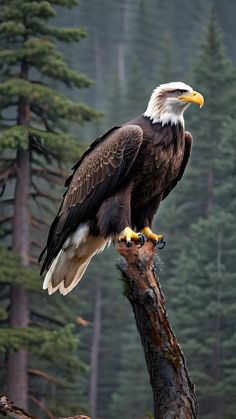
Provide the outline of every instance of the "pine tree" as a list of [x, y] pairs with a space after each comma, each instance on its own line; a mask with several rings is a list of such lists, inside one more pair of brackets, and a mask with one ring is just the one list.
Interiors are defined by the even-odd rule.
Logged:
[[188, 176], [188, 184], [189, 190], [187, 191], [192, 201], [193, 195], [188, 192], [194, 186], [195, 190], [194, 205], [193, 209], [196, 215], [206, 215], [210, 213], [213, 203], [213, 188], [217, 175], [215, 168], [215, 159], [218, 151], [217, 146], [221, 137], [221, 132], [220, 128], [225, 118], [225, 113], [227, 108], [227, 116], [234, 115], [235, 110], [235, 106], [232, 100], [232, 92], [235, 85], [235, 71], [231, 62], [227, 56], [223, 41], [223, 37], [214, 9], [211, 9], [208, 23], [203, 33], [203, 38], [199, 48], [199, 53], [193, 68], [193, 80], [192, 84], [206, 97], [206, 105], [201, 114], [201, 124], [199, 124], [199, 115], [194, 111], [192, 118], [191, 130], [196, 141], [194, 143], [194, 151], [192, 155], [192, 169]]
[[142, 68], [141, 64], [136, 56], [133, 56], [131, 60], [127, 69], [127, 81], [125, 91], [125, 99], [124, 97], [125, 104], [124, 106], [126, 121], [135, 117], [136, 117], [145, 111], [148, 101], [149, 92], [148, 87]]
[[28, 373], [28, 351], [53, 359], [53, 352], [57, 347], [58, 357], [53, 361], [60, 362], [61, 354], [70, 350], [75, 351], [77, 339], [70, 328], [59, 329], [54, 332], [43, 330], [31, 326], [32, 297], [29, 291], [38, 289], [36, 282], [36, 275], [31, 267], [35, 264], [41, 243], [40, 239], [57, 196], [57, 185], [61, 186], [64, 173], [62, 162], [73, 159], [78, 155], [81, 149], [75, 139], [65, 132], [65, 121], [80, 123], [90, 120], [98, 114], [82, 103], [72, 101], [51, 85], [56, 83], [68, 87], [82, 88], [90, 86], [91, 82], [86, 76], [70, 69], [64, 60], [63, 55], [56, 49], [56, 41], [68, 43], [80, 41], [85, 35], [84, 29], [76, 28], [60, 28], [51, 26], [48, 21], [56, 16], [55, 6], [70, 8], [78, 4], [77, 0], [53, 0], [33, 2], [16, 0], [2, 1], [0, 24], [0, 37], [3, 48], [0, 53], [1, 61], [0, 105], [1, 129], [0, 135], [1, 153], [1, 185], [3, 194], [1, 214], [1, 233], [4, 246], [10, 250], [1, 250], [1, 264], [2, 300], [10, 302], [9, 323], [2, 332], [2, 348], [8, 349], [7, 368], [8, 396], [20, 406], [27, 409], [29, 392]]
[[[206, 110], [202, 114], [200, 123], [193, 116], [193, 131], [195, 139], [191, 168], [185, 181], [188, 192], [188, 199], [184, 201], [195, 204], [190, 211], [182, 211], [181, 217], [185, 233], [181, 238], [181, 249], [175, 259], [169, 290], [169, 297], [173, 321], [178, 335], [183, 344], [193, 380], [197, 386], [202, 419], [232, 419], [235, 411], [235, 400], [233, 395], [236, 391], [234, 354], [235, 346], [234, 320], [236, 312], [234, 285], [235, 277], [235, 270], [234, 266], [236, 237], [235, 232], [236, 223], [235, 212], [235, 191], [233, 187], [233, 177], [235, 173], [235, 120], [229, 116], [226, 121], [225, 114], [232, 115], [235, 111], [232, 98], [236, 95], [235, 71], [224, 50], [221, 32], [214, 11], [211, 11], [194, 69], [194, 84], [206, 97]], [[185, 193], [180, 199], [185, 199]]]
[[156, 85], [177, 80], [179, 80], [179, 74], [180, 72], [178, 66], [178, 56], [177, 58], [172, 38], [169, 32], [165, 32], [162, 37], [160, 43], [157, 54], [156, 59], [156, 63], [154, 73], [152, 77], [155, 80], [156, 77]]
[[186, 111], [186, 130], [190, 130], [193, 136], [193, 149], [190, 160], [183, 178], [178, 186], [161, 206], [157, 221], [158, 230], [164, 231], [168, 244], [165, 250], [161, 255], [164, 261], [164, 269], [162, 275], [166, 278], [170, 277], [173, 267], [172, 262], [178, 257], [179, 251], [184, 245], [184, 236], [188, 234], [189, 225], [199, 217], [204, 217], [211, 212], [213, 187], [215, 181], [217, 181], [218, 173], [216, 166], [216, 160], [218, 153], [218, 147], [221, 137], [221, 126], [225, 118], [225, 109], [229, 115], [234, 115], [234, 102], [232, 98], [233, 86], [235, 86], [235, 71], [231, 62], [226, 54], [221, 31], [214, 11], [211, 9], [207, 24], [203, 29], [203, 34], [192, 72], [190, 83], [195, 89], [201, 91], [206, 99], [206, 104], [199, 113], [193, 107]]
[[156, 48], [158, 33], [159, 28], [157, 28], [158, 9], [155, 1], [151, 0], [149, 2], [149, 4], [143, 0], [137, 0], [132, 9], [132, 13], [130, 16], [130, 26], [129, 35], [130, 37], [128, 54], [127, 61], [129, 62], [131, 56], [135, 56], [139, 62], [143, 73], [145, 78], [150, 77], [153, 67], [153, 53]]

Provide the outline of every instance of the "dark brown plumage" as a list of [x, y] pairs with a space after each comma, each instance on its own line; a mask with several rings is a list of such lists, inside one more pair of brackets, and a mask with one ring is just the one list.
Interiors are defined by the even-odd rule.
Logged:
[[184, 130], [181, 120], [175, 124], [155, 122], [146, 116], [141, 116], [120, 127], [114, 127], [104, 135], [93, 142], [74, 167], [74, 172], [66, 182], [67, 189], [60, 209], [50, 229], [46, 248], [47, 254], [41, 270], [49, 269], [44, 285], [50, 293], [58, 289], [65, 295], [74, 287], [81, 277], [93, 255], [104, 248], [108, 241], [115, 238], [128, 226], [139, 233], [144, 227], [151, 227], [154, 216], [161, 202], [171, 191], [182, 177], [191, 152], [192, 135]]

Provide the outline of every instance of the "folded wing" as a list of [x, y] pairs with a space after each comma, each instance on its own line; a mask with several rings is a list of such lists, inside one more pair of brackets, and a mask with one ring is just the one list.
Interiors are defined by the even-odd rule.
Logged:
[[115, 127], [103, 136], [98, 139], [88, 148], [74, 167], [74, 173], [70, 176], [66, 182], [67, 189], [60, 209], [52, 225], [48, 236], [47, 245], [41, 255], [47, 250], [47, 254], [42, 267], [41, 273], [50, 266], [54, 258], [56, 257], [70, 233], [76, 230], [79, 224], [94, 217], [103, 200], [120, 186], [128, 174], [136, 157], [143, 139], [143, 131], [139, 126], [133, 125], [127, 125], [119, 128]]

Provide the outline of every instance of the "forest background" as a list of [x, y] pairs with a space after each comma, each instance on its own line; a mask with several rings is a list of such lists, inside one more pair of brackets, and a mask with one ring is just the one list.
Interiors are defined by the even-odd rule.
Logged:
[[[185, 354], [191, 377], [196, 385], [202, 419], [234, 419], [236, 408], [236, 190], [236, 28], [235, 24], [236, 4], [233, 0], [198, 1], [190, 0], [88, 0], [64, 0], [28, 2], [24, 0], [1, 0], [0, 37], [1, 43], [0, 90], [1, 128], [0, 136], [2, 201], [0, 213], [1, 248], [0, 253], [0, 393], [13, 395], [20, 383], [20, 404], [42, 418], [88, 412], [93, 418], [110, 419], [127, 418], [140, 419], [152, 411], [152, 396], [140, 342], [131, 309], [122, 292], [122, 284], [115, 266], [117, 255], [113, 247], [107, 250], [92, 262], [83, 280], [70, 296], [64, 298], [58, 295], [48, 296], [43, 290], [36, 258], [44, 245], [49, 226], [56, 213], [63, 190], [63, 182], [85, 146], [106, 130], [144, 112], [151, 92], [158, 84], [177, 80], [184, 81], [203, 94], [206, 102], [202, 110], [193, 107], [185, 113], [186, 129], [193, 133], [194, 146], [190, 164], [181, 183], [162, 205], [155, 222], [155, 230], [165, 235], [167, 242], [165, 249], [157, 255], [156, 262], [171, 322]], [[26, 261], [16, 242], [16, 192], [17, 176], [14, 169], [16, 151], [18, 163], [27, 153], [25, 126], [32, 148], [28, 154], [31, 177], [28, 213], [28, 255]], [[14, 77], [20, 60], [19, 53], [22, 29], [16, 22], [21, 13], [31, 15], [32, 33], [41, 35], [41, 43], [24, 40], [24, 51], [32, 61], [33, 70], [21, 73], [24, 84]], [[64, 66], [62, 56], [56, 54], [50, 43], [53, 35], [71, 70]], [[57, 29], [50, 33], [43, 25], [39, 31], [39, 19], [51, 22]], [[22, 111], [29, 105], [30, 116]], [[50, 11], [50, 7], [57, 11], [57, 17]], [[10, 54], [14, 40], [17, 46]], [[43, 83], [48, 87], [44, 92]]]

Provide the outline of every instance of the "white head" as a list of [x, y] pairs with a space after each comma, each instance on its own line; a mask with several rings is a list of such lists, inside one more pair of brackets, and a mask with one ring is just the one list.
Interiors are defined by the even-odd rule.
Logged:
[[143, 116], [149, 117], [153, 123], [161, 122], [162, 126], [169, 123], [173, 126], [180, 122], [184, 127], [184, 121], [183, 116], [184, 110], [188, 107], [190, 103], [197, 103], [201, 107], [203, 106], [204, 100], [203, 96], [199, 93], [195, 91], [189, 86], [184, 83], [180, 82], [172, 82], [170, 83], [162, 84], [154, 90], [149, 101], [148, 106]]

